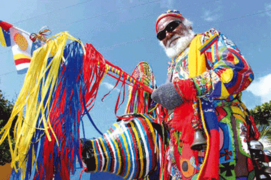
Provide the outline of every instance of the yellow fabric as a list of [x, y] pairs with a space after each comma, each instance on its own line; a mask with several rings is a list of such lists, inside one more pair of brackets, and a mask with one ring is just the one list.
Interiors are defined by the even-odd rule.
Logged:
[[[121, 156], [120, 147], [119, 147], [116, 139], [112, 138], [113, 143], [116, 149], [118, 159], [117, 159], [119, 163], [118, 167], [117, 165], [116, 167], [116, 171], [113, 171], [115, 172], [113, 173], [120, 174], [121, 168], [121, 164], [120, 166], [121, 162]], [[116, 127], [117, 129], [117, 125], [116, 124], [112, 124]], [[111, 134], [109, 130], [107, 131], [109, 135], [110, 134]], [[93, 171], [96, 172], [98, 171]]]
[[224, 83], [221, 83], [221, 94], [219, 99], [225, 99], [229, 97], [230, 95], [228, 92], [227, 88], [225, 87]]
[[221, 81], [224, 83], [228, 83], [232, 80], [233, 76], [234, 73], [232, 69], [227, 69], [223, 72], [223, 76], [221, 76]]
[[109, 162], [109, 154], [108, 154], [106, 149], [105, 146], [103, 139], [100, 137], [98, 139], [101, 143], [102, 148], [104, 153], [105, 159], [107, 159], [105, 166], [105, 170], [109, 169], [108, 168]]
[[[97, 156], [94, 156], [95, 160], [95, 168], [94, 172], [98, 172], [98, 168], [99, 166]], [[95, 147], [94, 141], [91, 141], [92, 145], [92, 147]], [[99, 154], [97, 153], [95, 148], [93, 148], [94, 154]]]
[[23, 59], [24, 58], [28, 59], [32, 58], [28, 56], [23, 54], [14, 54], [14, 56], [13, 56], [15, 61], [19, 59]]
[[[140, 157], [139, 159], [141, 167], [140, 165], [139, 169], [139, 173], [140, 171], [139, 177], [143, 177], [143, 172], [144, 170], [143, 167], [144, 169], [143, 164], [144, 164], [143, 159], [144, 155], [143, 154], [143, 148], [145, 148], [140, 145], [142, 144], [137, 142], [140, 142], [140, 137], [139, 139], [140, 135], [136, 132], [138, 131], [134, 131], [135, 135], [136, 142], [138, 143], [139, 157]], [[137, 128], [135, 126], [135, 123], [131, 123], [131, 128], [133, 129]]]
[[[200, 49], [202, 48], [201, 39], [201, 35], [197, 35], [191, 42], [188, 57], [188, 63], [189, 77], [192, 78], [201, 74], [206, 71], [206, 62], [205, 55], [204, 53], [200, 54]], [[205, 157], [209, 156], [208, 155], [209, 149], [209, 136], [206, 128], [203, 114], [202, 110], [201, 103], [200, 99], [198, 97], [198, 102], [200, 107], [200, 111], [202, 119], [203, 125], [204, 130], [207, 137], [207, 148]], [[207, 163], [205, 159], [202, 166], [203, 167]], [[202, 171], [200, 170], [197, 180], [200, 176]]]
[[201, 74], [205, 71], [206, 71], [206, 62], [204, 53], [202, 54], [200, 54], [201, 42], [201, 36], [203, 35], [197, 35], [191, 42], [189, 50], [188, 61], [189, 77], [191, 78], [197, 76]]
[[[125, 133], [122, 133], [120, 134], [123, 140], [123, 141], [125, 148], [123, 150], [127, 156], [127, 157], [131, 157], [129, 150], [128, 143], [127, 145], [128, 140], [124, 134]], [[131, 159], [126, 160], [128, 161], [128, 166], [126, 163], [127, 168], [126, 172], [123, 177], [125, 178], [123, 179], [127, 179], [131, 168]], [[119, 132], [123, 132], [123, 131], [119, 125], [117, 128]]]
[[[35, 51], [32, 58], [31, 63], [25, 78], [24, 84], [16, 101], [10, 117], [7, 123], [0, 132], [1, 137], [0, 142], [1, 145], [7, 136], [10, 142], [9, 144], [11, 151], [12, 160], [11, 165], [15, 170], [22, 169], [22, 180], [24, 177], [26, 168], [27, 154], [31, 144], [31, 140], [36, 131], [36, 126], [40, 127], [42, 122], [44, 127], [43, 129], [39, 128], [39, 129], [44, 131], [49, 141], [51, 141], [51, 137], [48, 132], [51, 132], [58, 143], [50, 123], [49, 118], [45, 118], [45, 109], [49, 108], [52, 99], [53, 87], [56, 85], [58, 78], [60, 64], [63, 59], [63, 51], [68, 39], [78, 41], [81, 43], [82, 47], [84, 47], [82, 43], [68, 34], [67, 31], [54, 36], [43, 46]], [[9, 131], [16, 116], [18, 116], [14, 131], [15, 143], [14, 150], [11, 146]], [[53, 56], [53, 59], [48, 66], [48, 58]], [[39, 114], [42, 114], [41, 122], [38, 122]], [[48, 73], [46, 80], [44, 79], [46, 70]], [[38, 101], [39, 92], [41, 96], [41, 102]], [[32, 155], [35, 160], [36, 159], [35, 155], [33, 150]], [[47, 92], [48, 94], [48, 98], [45, 102]]]
[[7, 45], [6, 46], [6, 42], [3, 32], [3, 30], [0, 26], [0, 44], [2, 44], [2, 46], [6, 47]]

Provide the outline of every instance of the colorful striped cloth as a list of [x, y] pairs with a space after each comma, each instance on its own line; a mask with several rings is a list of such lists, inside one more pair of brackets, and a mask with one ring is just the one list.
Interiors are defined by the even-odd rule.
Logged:
[[30, 38], [30, 33], [29, 33], [14, 26], [6, 22], [0, 20], [0, 41], [1, 45], [5, 47], [9, 47], [11, 46], [13, 54], [14, 61], [16, 68], [18, 74], [21, 74], [26, 73], [30, 65], [32, 55], [34, 51], [35, 50], [41, 46], [41, 42], [37, 41], [33, 43]]
[[139, 179], [150, 175], [149, 178], [159, 174], [159, 168], [161, 164], [159, 164], [159, 153], [163, 147], [163, 144], [157, 139], [161, 138], [152, 124], [153, 122], [152, 118], [146, 114], [141, 114], [135, 117], [127, 123], [125, 121], [121, 121], [112, 125], [102, 137], [89, 140], [84, 139], [83, 158], [87, 166], [87, 171], [96, 172], [108, 172], [113, 173], [122, 177], [125, 179]]

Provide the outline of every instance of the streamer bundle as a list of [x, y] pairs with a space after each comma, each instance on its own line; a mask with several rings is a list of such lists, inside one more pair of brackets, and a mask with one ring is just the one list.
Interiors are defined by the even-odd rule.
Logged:
[[[106, 67], [102, 55], [96, 51], [92, 45], [86, 45], [85, 49], [81, 42], [65, 32], [50, 38], [48, 42], [34, 53], [32, 60], [31, 65], [25, 78], [25, 82], [16, 102], [10, 118], [8, 122], [1, 132], [1, 138], [0, 145], [7, 136], [10, 142], [9, 130], [15, 117], [18, 116], [14, 131], [15, 139], [15, 146], [13, 149], [10, 141], [12, 160], [12, 166], [16, 172], [21, 172], [17, 179], [29, 179], [34, 170], [35, 174], [34, 179], [69, 179], [70, 173], [74, 173], [77, 158], [81, 164], [79, 137], [79, 123], [82, 119], [83, 112], [89, 110], [93, 107], [100, 83], [106, 71]], [[66, 45], [68, 39], [72, 41], [70, 44]]]

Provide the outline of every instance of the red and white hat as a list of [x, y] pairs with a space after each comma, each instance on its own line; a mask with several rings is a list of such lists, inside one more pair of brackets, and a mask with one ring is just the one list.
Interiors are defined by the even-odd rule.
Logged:
[[159, 16], [156, 21], [156, 27], [155, 25], [156, 32], [157, 34], [157, 26], [160, 20], [165, 17], [170, 16], [177, 17], [183, 20], [184, 20], [184, 18], [181, 13], [177, 10], [169, 10]]

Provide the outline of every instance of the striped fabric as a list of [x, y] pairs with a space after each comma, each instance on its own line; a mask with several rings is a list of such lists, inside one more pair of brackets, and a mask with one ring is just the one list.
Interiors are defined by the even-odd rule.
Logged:
[[88, 162], [96, 166], [90, 171], [97, 172], [108, 172], [113, 173], [122, 177], [125, 179], [137, 179], [142, 178], [148, 175], [157, 166], [158, 162], [158, 143], [156, 143], [157, 138], [158, 134], [153, 127], [151, 118], [146, 115], [142, 115], [145, 117], [136, 117], [128, 123], [126, 123], [123, 121], [116, 123], [105, 133], [99, 138], [90, 140], [90, 145], [89, 149], [93, 152], [92, 156], [95, 162]]
[[21, 74], [26, 73], [30, 65], [32, 55], [34, 50], [35, 50], [41, 46], [41, 43], [37, 42], [33, 43], [29, 37], [30, 33], [24, 31], [16, 27], [15, 27], [8, 23], [3, 21], [0, 21], [0, 42], [2, 46], [7, 47], [11, 46], [12, 48], [13, 56], [16, 68], [18, 74]]

